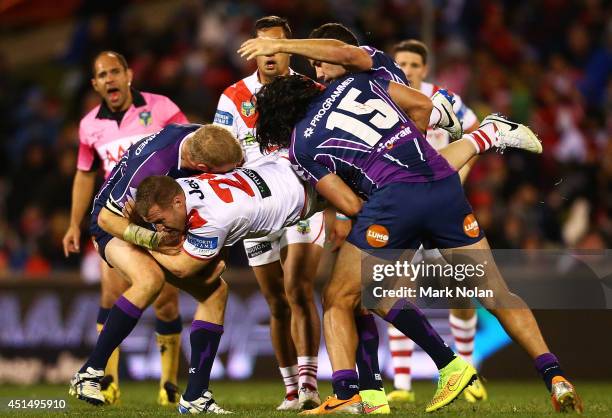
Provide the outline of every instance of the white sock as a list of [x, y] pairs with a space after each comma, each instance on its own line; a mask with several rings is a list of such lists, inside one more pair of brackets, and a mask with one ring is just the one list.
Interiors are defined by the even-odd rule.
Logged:
[[299, 384], [300, 389], [306, 385], [310, 388], [308, 389], [317, 390], [317, 380], [318, 358], [317, 356], [298, 356]]
[[389, 338], [389, 343], [392, 359], [392, 363], [394, 371], [394, 388], [397, 389], [411, 391], [411, 359], [415, 344], [411, 339], [407, 337], [394, 327], [390, 325], [388, 330]]
[[460, 356], [471, 364], [473, 364], [474, 341], [477, 327], [477, 315], [475, 314], [472, 318], [465, 320], [459, 318], [449, 313], [449, 320], [451, 327], [451, 331], [455, 341], [455, 347], [457, 352]]
[[486, 151], [498, 143], [497, 132], [494, 123], [488, 123], [477, 130], [463, 136], [464, 138], [468, 140], [473, 144], [475, 148], [477, 153], [482, 153]]
[[298, 384], [298, 366], [296, 365], [286, 367], [279, 367], [280, 372], [283, 378], [286, 390], [286, 395], [293, 395], [297, 396]]

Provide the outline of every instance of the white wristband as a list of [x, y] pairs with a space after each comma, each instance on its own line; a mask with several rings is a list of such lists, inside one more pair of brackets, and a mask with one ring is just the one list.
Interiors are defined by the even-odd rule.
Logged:
[[350, 218], [343, 214], [339, 212], [336, 212], [336, 219], [341, 220], [350, 220]]

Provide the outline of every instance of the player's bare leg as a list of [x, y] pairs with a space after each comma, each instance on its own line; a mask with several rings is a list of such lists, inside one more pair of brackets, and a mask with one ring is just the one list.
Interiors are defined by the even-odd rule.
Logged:
[[103, 371], [112, 353], [135, 327], [144, 309], [153, 302], [161, 290], [164, 283], [164, 274], [157, 262], [144, 250], [114, 237], [107, 245], [105, 251], [106, 258], [132, 285], [117, 300], [109, 314], [104, 327], [99, 336], [93, 351], [87, 361], [71, 381], [70, 393], [90, 403], [97, 405], [104, 403], [104, 398], [101, 392], [100, 381], [104, 375]]
[[510, 292], [496, 264], [487, 240], [485, 238], [474, 244], [450, 250], [441, 250], [449, 260], [451, 251], [453, 258], [458, 256], [463, 259], [462, 254], [473, 259], [477, 256], [477, 262], [485, 266], [486, 288], [493, 290], [494, 298], [483, 298], [479, 301], [497, 318], [511, 338], [521, 346], [534, 361], [536, 368], [542, 377], [551, 394], [554, 407], [558, 410], [582, 410], [582, 403], [573, 386], [566, 380], [556, 357], [550, 352], [532, 312], [520, 297]]
[[320, 404], [317, 382], [318, 356], [321, 330], [320, 332], [321, 323], [314, 299], [314, 282], [323, 249], [319, 245], [308, 243], [296, 243], [288, 245], [281, 250], [281, 257], [283, 265], [284, 279], [286, 296], [291, 310], [291, 334], [297, 353], [299, 380], [298, 378], [300, 409], [310, 409]]
[[[129, 284], [122, 275], [101, 259], [100, 261], [101, 283], [100, 308], [97, 323], [97, 332], [100, 333], [108, 316], [110, 310], [119, 297], [127, 290]], [[104, 377], [101, 382], [102, 390], [106, 403], [110, 405], [118, 404], [120, 400], [119, 377], [118, 367], [119, 363], [120, 348], [119, 347], [113, 351], [108, 361], [104, 373]]]
[[252, 266], [261, 291], [267, 302], [270, 310], [270, 331], [272, 344], [279, 367], [285, 386], [285, 399], [280, 407], [285, 410], [284, 405], [288, 402], [292, 405], [290, 409], [297, 408], [298, 400], [298, 374], [296, 349], [291, 334], [291, 310], [286, 296], [284, 284], [284, 273], [279, 260], [260, 266]]
[[159, 385], [158, 399], [158, 403], [163, 406], [176, 405], [179, 399], [179, 392], [177, 384], [177, 380], [180, 352], [180, 346], [182, 326], [182, 320], [179, 311], [178, 304], [179, 296], [178, 289], [167, 282], [153, 304], [156, 317], [156, 341], [160, 352], [161, 370]]
[[[357, 339], [354, 312], [360, 300], [361, 288], [361, 250], [346, 241], [341, 248], [332, 273], [332, 277], [325, 290], [323, 298], [324, 312], [324, 330], [328, 352], [333, 370], [332, 383], [336, 398], [329, 399], [317, 409], [308, 412], [316, 414], [336, 408], [338, 412], [358, 413], [363, 410], [359, 393], [358, 377], [354, 368]], [[475, 376], [475, 370], [465, 361], [456, 357], [454, 353], [443, 341], [431, 326], [423, 314], [413, 305], [406, 301], [402, 301], [391, 308], [379, 308], [374, 311], [411, 338], [424, 349], [436, 364], [440, 372], [440, 386], [426, 411], [432, 411], [442, 407], [456, 398]], [[450, 384], [455, 390], [444, 390]]]

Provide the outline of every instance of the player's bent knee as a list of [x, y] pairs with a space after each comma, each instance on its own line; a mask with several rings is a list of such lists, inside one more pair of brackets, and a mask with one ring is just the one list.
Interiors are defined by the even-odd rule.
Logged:
[[151, 297], [156, 297], [161, 292], [165, 282], [163, 276], [154, 275], [144, 275], [134, 282], [133, 287], [138, 289], [141, 292]]

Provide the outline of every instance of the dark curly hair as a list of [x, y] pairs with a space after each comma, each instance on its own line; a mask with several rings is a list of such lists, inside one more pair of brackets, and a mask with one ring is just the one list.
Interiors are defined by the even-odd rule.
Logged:
[[290, 146], [292, 129], [304, 117], [311, 102], [322, 94], [322, 86], [311, 79], [301, 75], [277, 76], [272, 82], [263, 86], [255, 96], [255, 102], [258, 115], [256, 130], [257, 139], [263, 152], [277, 147], [286, 148]]

